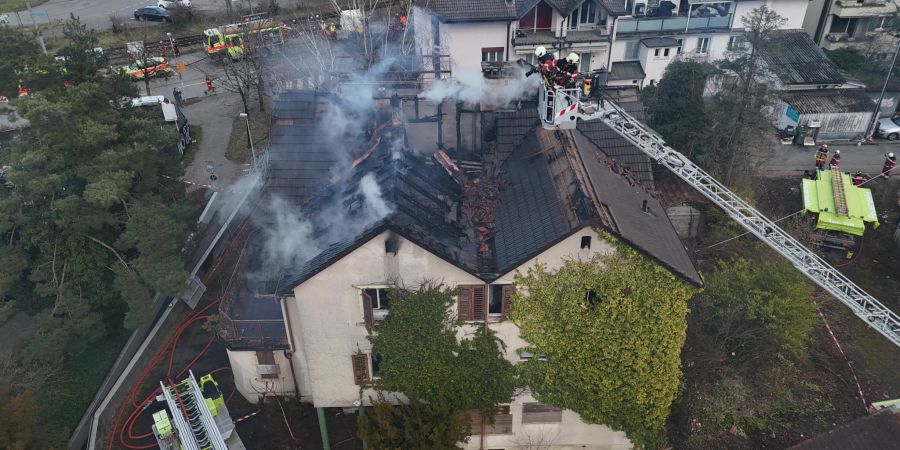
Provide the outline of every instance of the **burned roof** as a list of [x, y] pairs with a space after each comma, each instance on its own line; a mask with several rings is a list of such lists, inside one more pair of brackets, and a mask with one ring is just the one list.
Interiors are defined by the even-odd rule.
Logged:
[[773, 32], [772, 38], [766, 46], [760, 49], [761, 55], [770, 70], [786, 85], [798, 85], [809, 84], [813, 85], [834, 84], [841, 84], [847, 81], [837, 68], [804, 30], [778, 30]]

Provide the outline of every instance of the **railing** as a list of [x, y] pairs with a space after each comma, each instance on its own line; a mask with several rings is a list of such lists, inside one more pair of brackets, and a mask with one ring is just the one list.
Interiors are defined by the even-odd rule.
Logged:
[[619, 20], [618, 24], [617, 33], [621, 34], [626, 33], [672, 32], [722, 28], [729, 28], [731, 23], [731, 13], [723, 16], [699, 17], [674, 16], [668, 17], [624, 18]]
[[220, 309], [220, 323], [218, 329], [218, 335], [229, 349], [270, 349], [287, 348], [289, 344], [283, 320], [234, 320], [224, 311]]

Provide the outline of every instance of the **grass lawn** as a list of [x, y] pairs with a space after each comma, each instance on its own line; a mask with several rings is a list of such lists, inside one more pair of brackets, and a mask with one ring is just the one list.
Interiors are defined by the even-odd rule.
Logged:
[[[250, 150], [247, 141], [247, 126], [244, 118], [239, 117], [234, 120], [228, 146], [226, 152], [226, 156], [229, 160], [240, 163], [246, 163], [250, 161]], [[257, 108], [252, 108], [250, 114], [250, 126], [255, 148], [258, 155], [267, 145], [268, 134], [271, 115], [267, 112], [259, 112]]]
[[42, 389], [41, 402], [42, 407], [38, 426], [52, 434], [62, 433], [65, 428], [70, 433], [78, 423], [113, 363], [130, 335], [127, 331], [122, 330], [115, 334], [108, 336], [93, 344], [76, 358], [66, 362], [57, 377], [49, 383], [46, 389]]
[[[26, 9], [26, 0], [0, 0], [0, 13], [20, 11]], [[32, 7], [38, 6], [46, 2], [48, 0], [31, 0]]]

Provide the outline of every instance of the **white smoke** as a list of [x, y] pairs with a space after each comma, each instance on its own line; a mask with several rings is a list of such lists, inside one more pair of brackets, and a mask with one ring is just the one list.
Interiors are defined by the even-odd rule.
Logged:
[[513, 76], [498, 83], [489, 83], [480, 71], [469, 69], [463, 69], [456, 72], [456, 78], [437, 81], [422, 93], [420, 97], [433, 102], [441, 102], [445, 100], [454, 100], [461, 101], [469, 106], [476, 106], [482, 104], [491, 107], [508, 107], [514, 102], [537, 94], [540, 84], [539, 77], [525, 77], [525, 70], [515, 66]]
[[360, 191], [363, 196], [367, 206], [367, 211], [378, 220], [388, 215], [393, 210], [385, 201], [382, 196], [382, 192], [380, 187], [375, 179], [374, 175], [370, 173], [364, 176], [360, 181]]

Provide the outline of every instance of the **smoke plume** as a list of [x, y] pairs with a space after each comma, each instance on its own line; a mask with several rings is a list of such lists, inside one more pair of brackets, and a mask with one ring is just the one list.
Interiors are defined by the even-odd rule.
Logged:
[[507, 107], [514, 102], [536, 94], [540, 85], [539, 77], [525, 77], [525, 69], [515, 67], [510, 70], [516, 71], [511, 78], [502, 82], [489, 84], [480, 71], [465, 69], [457, 71], [454, 79], [437, 81], [421, 94], [421, 98], [434, 102], [440, 102], [446, 100], [454, 100], [461, 101], [467, 105], [472, 106], [483, 104], [489, 107]]

